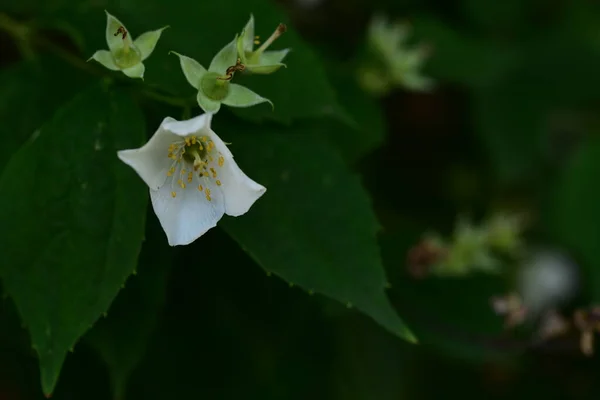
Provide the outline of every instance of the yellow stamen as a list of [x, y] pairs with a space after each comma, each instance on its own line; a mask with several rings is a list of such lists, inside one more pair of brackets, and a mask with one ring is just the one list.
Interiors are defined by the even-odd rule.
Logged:
[[193, 173], [191, 172], [188, 173], [187, 181], [188, 183], [192, 183], [193, 175]]
[[176, 192], [174, 191], [172, 191], [171, 194], [174, 199], [176, 196]]
[[199, 185], [198, 188], [198, 190], [202, 192], [203, 190], [203, 189], [202, 185]]
[[220, 157], [219, 155], [218, 162], [219, 167], [222, 167], [224, 164], [224, 158], [222, 155]]
[[221, 181], [220, 180], [216, 180], [216, 182], [217, 186], [221, 186]]

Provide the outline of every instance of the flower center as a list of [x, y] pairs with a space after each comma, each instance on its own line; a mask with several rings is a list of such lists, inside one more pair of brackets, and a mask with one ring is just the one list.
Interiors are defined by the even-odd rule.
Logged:
[[174, 186], [177, 185], [180, 190], [185, 190], [188, 186], [193, 185], [196, 189], [204, 193], [207, 200], [211, 202], [211, 187], [223, 185], [218, 178], [218, 170], [223, 167], [225, 160], [223, 155], [216, 150], [214, 142], [205, 136], [197, 136], [193, 135], [181, 141], [171, 144], [168, 149], [168, 156], [173, 162], [170, 169], [168, 170], [167, 175], [171, 179], [172, 197], [176, 198], [178, 189]]
[[113, 53], [113, 58], [116, 65], [122, 69], [129, 68], [134, 66], [141, 62], [141, 53], [137, 48], [133, 46], [129, 46], [125, 43], [124, 47], [117, 50]]
[[229, 90], [229, 81], [220, 79], [222, 77], [219, 73], [213, 72], [207, 72], [202, 78], [200, 82], [200, 86], [204, 94], [208, 97], [213, 100], [220, 101], [224, 99], [228, 96]]

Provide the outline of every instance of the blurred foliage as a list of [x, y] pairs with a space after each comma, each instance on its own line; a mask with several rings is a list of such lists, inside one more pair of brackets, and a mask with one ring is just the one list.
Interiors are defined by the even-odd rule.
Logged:
[[[497, 208], [515, 208], [533, 215], [529, 244], [554, 246], [576, 258], [584, 283], [576, 304], [597, 304], [600, 291], [600, 194], [595, 184], [600, 171], [597, 108], [600, 104], [600, 8], [589, 0], [518, 1], [310, 0], [223, 2], [211, 1], [9, 0], [0, 5], [0, 135], [0, 279], [3, 297], [0, 307], [0, 399], [39, 399], [45, 394], [57, 399], [251, 398], [270, 399], [425, 399], [456, 394], [465, 398], [597, 398], [597, 358], [585, 359], [579, 354], [577, 333], [535, 346], [526, 332], [509, 333], [490, 305], [490, 298], [511, 291], [510, 280], [478, 274], [456, 279], [414, 279], [407, 268], [407, 255], [426, 231], [451, 232], [457, 215], [466, 212], [478, 218]], [[213, 129], [229, 144], [242, 170], [269, 190], [244, 217], [228, 218], [189, 246], [170, 248], [147, 199], [147, 186], [115, 156], [117, 150], [141, 146], [165, 116], [184, 119], [199, 113], [173, 50], [206, 63], [241, 30], [252, 12], [259, 36], [265, 39], [281, 21], [289, 27], [276, 46], [292, 49], [280, 71], [270, 76], [239, 76], [239, 81], [275, 103], [274, 112], [268, 105], [221, 111], [214, 119]], [[431, 94], [396, 91], [382, 98], [371, 98], [357, 86], [355, 68], [366, 52], [365, 28], [374, 11], [411, 23], [414, 43], [426, 42], [433, 49], [424, 71], [439, 84]], [[130, 80], [86, 60], [104, 44], [105, 8], [123, 21], [134, 35], [169, 24], [148, 62], [144, 82]]]

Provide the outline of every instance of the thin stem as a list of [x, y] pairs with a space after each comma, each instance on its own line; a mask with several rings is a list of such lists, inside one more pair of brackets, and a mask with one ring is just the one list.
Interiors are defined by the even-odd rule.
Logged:
[[139, 93], [146, 97], [158, 101], [162, 103], [179, 107], [188, 108], [194, 104], [195, 100], [178, 97], [171, 96], [162, 94], [148, 89], [143, 89]]

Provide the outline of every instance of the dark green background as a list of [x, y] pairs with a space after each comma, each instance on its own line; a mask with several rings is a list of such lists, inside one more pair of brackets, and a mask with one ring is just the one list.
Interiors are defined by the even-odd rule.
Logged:
[[[293, 48], [286, 71], [247, 82], [254, 90], [275, 102], [275, 114], [266, 105], [246, 110], [222, 110], [214, 124], [245, 148], [274, 132], [279, 136], [254, 152], [234, 154], [249, 175], [268, 187], [273, 196], [259, 200], [254, 214], [223, 222], [189, 247], [169, 248], [152, 210], [137, 215], [134, 228], [147, 221], [137, 269], [132, 261], [112, 280], [111, 295], [119, 293], [108, 311], [69, 352], [54, 394], [54, 399], [155, 399], [208, 398], [369, 400], [373, 399], [506, 398], [587, 399], [599, 396], [597, 358], [585, 359], [578, 353], [576, 334], [532, 349], [525, 337], [503, 333], [502, 322], [489, 309], [489, 297], [508, 290], [502, 279], [480, 276], [454, 280], [413, 281], [405, 271], [406, 253], [426, 229], [449, 233], [458, 213], [467, 212], [479, 217], [498, 207], [518, 208], [534, 215], [527, 243], [559, 247], [577, 261], [586, 282], [577, 302], [584, 305], [600, 300], [600, 151], [597, 114], [600, 109], [600, 6], [585, 0], [373, 0], [327, 0], [311, 8], [299, 2], [134, 1], [5, 0], [0, 11], [18, 21], [35, 23], [43, 40], [32, 47], [32, 60], [5, 31], [0, 31], [0, 169], [26, 163], [30, 153], [54, 171], [62, 171], [52, 145], [71, 123], [56, 112], [75, 96], [98, 85], [99, 68], [76, 69], [59, 56], [64, 52], [82, 60], [104, 45], [104, 7], [137, 33], [171, 24], [147, 65], [146, 84], [176, 96], [191, 95], [175, 59], [165, 53], [172, 49], [198, 58], [204, 65], [225, 42], [213, 38], [234, 36], [252, 10], [263, 37], [283, 18], [291, 26], [279, 45]], [[353, 81], [353, 66], [363, 51], [368, 16], [376, 10], [411, 22], [415, 41], [427, 41], [435, 49], [425, 71], [439, 83], [430, 94], [409, 93], [399, 89], [380, 100], [369, 99]], [[7, 292], [0, 304], [0, 399], [41, 399], [39, 364], [24, 323]], [[369, 288], [384, 285], [382, 273], [367, 269], [380, 253], [391, 288], [386, 292], [402, 320], [421, 342], [416, 346], [407, 343], [357, 311], [317, 293], [324, 293], [341, 301], [365, 275]], [[353, 264], [358, 268], [332, 286], [328, 271], [307, 278], [294, 263], [277, 264], [281, 247], [302, 248], [303, 240], [324, 231], [328, 250], [349, 244], [336, 234], [354, 225], [361, 228], [357, 245], [331, 257], [338, 265]], [[133, 101], [143, 106], [144, 116], [133, 113], [125, 124], [132, 132], [127, 144], [112, 143], [116, 148], [139, 145], [142, 131], [149, 136], [165, 115], [181, 118], [182, 110], [161, 105], [136, 94], [140, 86], [124, 80], [121, 91], [95, 99], [92, 116], [127, 111]], [[11, 187], [0, 187], [0, 221], [9, 221], [13, 203], [19, 200], [28, 225], [1, 225], [0, 244], [24, 242], [35, 253], [49, 232], [19, 234], [36, 221], [26, 209], [35, 200], [19, 198], [30, 174], [2, 178]], [[276, 184], [284, 165], [261, 167], [270, 150], [299, 162], [291, 170], [301, 178], [294, 192]], [[47, 143], [29, 153], [25, 141], [43, 125]], [[321, 189], [314, 175], [327, 167], [340, 185]], [[0, 247], [1, 270], [28, 263], [9, 258], [17, 250]], [[3, 275], [5, 289], [17, 287], [29, 270], [21, 267], [9, 277]], [[141, 183], [124, 168], [116, 174], [138, 189], [138, 208], [143, 206]], [[342, 206], [344, 212], [323, 220], [317, 216], [330, 200]], [[392, 331], [400, 323], [374, 311], [369, 314]], [[29, 286], [18, 293], [24, 299], [51, 296]], [[290, 229], [278, 245], [260, 239]], [[308, 251], [296, 260], [299, 267], [319, 258]], [[91, 117], [72, 120], [81, 130], [93, 125]], [[87, 288], [65, 286], [65, 297]], [[87, 325], [97, 318], [103, 307], [99, 309], [84, 318]], [[327, 282], [312, 295], [306, 285]], [[347, 171], [356, 172], [371, 198], [365, 196], [356, 177]], [[83, 223], [103, 228], [87, 214]], [[126, 257], [135, 257], [138, 243], [133, 243]], [[120, 280], [131, 273], [136, 270], [119, 292]], [[367, 241], [376, 234], [379, 247]], [[278, 218], [262, 220], [270, 212]]]

